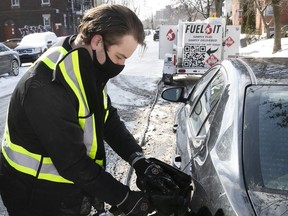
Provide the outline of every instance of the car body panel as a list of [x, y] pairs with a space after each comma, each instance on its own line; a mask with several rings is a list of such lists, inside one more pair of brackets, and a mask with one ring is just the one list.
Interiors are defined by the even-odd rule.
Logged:
[[[255, 202], [260, 202], [260, 200], [253, 199], [251, 194], [255, 197], [254, 193], [248, 190], [245, 181], [244, 175], [242, 143], [243, 135], [243, 120], [244, 116], [243, 112], [245, 104], [245, 91], [248, 86], [276, 84], [281, 85], [288, 85], [288, 62], [284, 59], [241, 58], [225, 60], [219, 65], [211, 68], [197, 83], [186, 99], [185, 103], [181, 105], [176, 117], [176, 155], [181, 162], [180, 169], [186, 173], [191, 175], [201, 186], [202, 196], [198, 194], [204, 201], [199, 204], [194, 198], [191, 203], [191, 209], [197, 213], [204, 207], [208, 209], [211, 215], [221, 214], [226, 215], [261, 215], [257, 209], [262, 207], [255, 206]], [[203, 119], [201, 127], [196, 126], [201, 119]], [[266, 211], [270, 213], [275, 212], [271, 209]], [[277, 208], [282, 209], [283, 205]], [[287, 200], [287, 195], [283, 197]], [[179, 101], [184, 100], [180, 97]]]
[[[19, 56], [17, 52], [13, 50], [1, 43], [0, 44], [0, 74], [4, 74], [7, 73], [10, 75], [15, 75], [17, 76], [19, 72], [19, 68], [20, 62]], [[15, 62], [14, 68], [15, 72], [12, 71], [12, 65], [13, 61], [15, 61], [17, 62], [17, 66]]]

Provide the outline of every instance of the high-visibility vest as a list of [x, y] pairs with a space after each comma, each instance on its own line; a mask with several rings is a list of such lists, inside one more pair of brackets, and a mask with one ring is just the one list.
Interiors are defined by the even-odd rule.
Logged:
[[[103, 167], [103, 160], [95, 160], [97, 151], [97, 142], [96, 127], [94, 115], [89, 112], [89, 107], [80, 72], [78, 50], [74, 50], [66, 56], [65, 56], [68, 52], [62, 47], [52, 47], [36, 61], [42, 61], [54, 72], [58, 63], [61, 72], [65, 80], [72, 90], [77, 98], [79, 103], [78, 114], [78, 119], [80, 127], [83, 129], [83, 141], [87, 149], [87, 155], [94, 160], [98, 164]], [[56, 182], [67, 183], [74, 183], [60, 176], [50, 157], [45, 157], [41, 155], [30, 152], [28, 150], [17, 144], [12, 142], [10, 138], [8, 124], [6, 123], [3, 142], [2, 143], [2, 152], [7, 162], [13, 167], [20, 172], [28, 174], [40, 179]], [[107, 99], [106, 88], [103, 89], [103, 99], [105, 114], [104, 123], [105, 123], [109, 114], [108, 107], [108, 101]]]

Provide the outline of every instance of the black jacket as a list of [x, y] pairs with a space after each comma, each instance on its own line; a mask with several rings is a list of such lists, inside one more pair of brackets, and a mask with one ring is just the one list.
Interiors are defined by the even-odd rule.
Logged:
[[[53, 80], [53, 73], [43, 62], [39, 62], [29, 69], [19, 82], [11, 98], [8, 115], [8, 125], [12, 142], [23, 147], [28, 150], [51, 158], [60, 175], [69, 180], [73, 181], [75, 184], [54, 183], [49, 181], [40, 180], [33, 177], [16, 171], [4, 160], [2, 164], [7, 181], [3, 194], [3, 199], [9, 211], [13, 202], [20, 197], [26, 205], [38, 209], [44, 209], [56, 212], [68, 200], [65, 205], [77, 206], [81, 205], [83, 194], [96, 197], [112, 205], [118, 204], [125, 196], [129, 189], [115, 179], [93, 160], [87, 156], [85, 147], [83, 143], [83, 132], [79, 125], [77, 113], [78, 109], [78, 101], [71, 89], [65, 85], [60, 73], [55, 72], [57, 77]], [[109, 116], [105, 124], [103, 123], [104, 115], [103, 108], [102, 91], [107, 81], [102, 77], [103, 72], [96, 68], [87, 50], [83, 49], [79, 58], [81, 74], [87, 95], [89, 107], [95, 113], [99, 153], [105, 159], [104, 140], [127, 162], [131, 153], [142, 150], [120, 119], [116, 109], [112, 106], [109, 98]], [[70, 44], [74, 37], [67, 37], [62, 45], [68, 51], [72, 49]], [[20, 191], [14, 191], [17, 186]]]

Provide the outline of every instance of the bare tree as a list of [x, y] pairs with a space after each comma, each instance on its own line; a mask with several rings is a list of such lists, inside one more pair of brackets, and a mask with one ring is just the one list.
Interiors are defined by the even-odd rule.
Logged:
[[223, 0], [214, 0], [214, 2], [216, 13], [216, 17], [221, 17], [222, 15], [222, 10]]
[[[274, 21], [274, 38], [273, 53], [275, 53], [281, 50], [281, 36], [282, 38], [281, 31], [281, 25], [280, 21], [281, 11], [287, 9], [288, 0], [268, 0], [264, 1], [258, 0], [254, 0], [257, 9], [258, 9], [266, 30], [267, 38], [270, 38], [270, 31], [269, 26], [272, 20]], [[269, 20], [265, 17], [265, 11], [269, 5], [271, 5], [273, 9], [273, 18]]]
[[189, 14], [191, 22], [193, 20], [192, 18], [195, 13], [199, 13], [202, 14], [203, 17], [206, 18], [210, 17], [212, 12], [216, 14], [216, 17], [221, 17], [222, 15], [222, 9], [223, 1], [225, 0], [180, 0], [180, 1], [187, 9], [187, 13]]
[[193, 18], [193, 14], [198, 13], [200, 13], [205, 19], [209, 17], [210, 16], [211, 4], [212, 2], [213, 4], [213, 0], [180, 0], [181, 4], [185, 5], [184, 6], [187, 10], [188, 16], [189, 14], [189, 20], [191, 21], [195, 21], [191, 18]]
[[280, 6], [281, 0], [272, 0], [273, 15], [274, 23], [274, 38], [273, 53], [275, 53], [281, 50], [281, 36], [280, 19]]
[[[109, 4], [119, 4], [125, 6], [129, 8], [138, 15], [139, 15], [140, 11], [140, 5], [141, 1], [133, 0], [103, 0], [103, 3], [107, 4], [111, 3]], [[145, 4], [145, 1], [144, 2]]]
[[266, 37], [269, 38], [270, 38], [270, 31], [269, 27], [271, 22], [272, 22], [272, 19], [268, 20], [267, 20], [265, 16], [265, 12], [268, 6], [271, 5], [271, 0], [264, 1], [260, 0], [254, 0], [255, 4], [256, 7], [259, 12], [260, 15], [264, 25], [266, 32]]

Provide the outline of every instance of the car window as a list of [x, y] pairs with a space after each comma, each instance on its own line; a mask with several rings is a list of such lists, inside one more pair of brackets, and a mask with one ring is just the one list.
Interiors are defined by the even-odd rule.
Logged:
[[1, 45], [0, 46], [0, 52], [4, 52], [9, 50], [5, 47], [6, 46]]
[[192, 129], [194, 133], [194, 135], [199, 136], [204, 136], [207, 134], [210, 127], [211, 122], [214, 116], [214, 112], [216, 105], [220, 98], [222, 94], [225, 84], [225, 78], [222, 71], [220, 70], [219, 70], [206, 87], [202, 93], [201, 96], [197, 102], [190, 116]]
[[249, 87], [246, 94], [246, 104], [244, 112], [244, 140], [243, 144], [244, 148], [244, 161], [245, 177], [249, 187], [257, 190], [263, 188], [277, 190], [284, 190], [288, 191], [288, 147], [287, 143], [288, 139], [288, 86], [276, 86], [272, 87], [268, 86], [263, 86], [261, 87]]
[[202, 93], [204, 88], [205, 88], [210, 81], [211, 80], [211, 76], [212, 78], [219, 69], [221, 67], [217, 65], [209, 69], [199, 81], [198, 79], [198, 81], [193, 88], [193, 90], [190, 97], [189, 103], [193, 109], [193, 104], [195, 103], [195, 99], [196, 101]]

